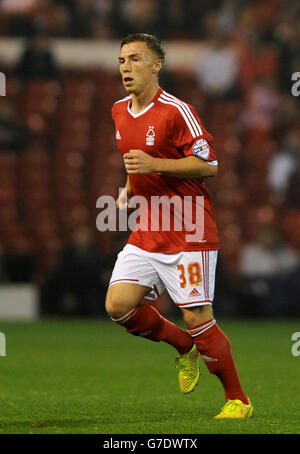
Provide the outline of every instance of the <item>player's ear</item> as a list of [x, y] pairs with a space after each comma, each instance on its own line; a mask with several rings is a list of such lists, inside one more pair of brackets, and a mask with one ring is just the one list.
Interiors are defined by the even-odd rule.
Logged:
[[153, 72], [154, 72], [158, 75], [160, 72], [163, 66], [163, 60], [161, 58], [157, 58], [154, 63], [153, 68]]

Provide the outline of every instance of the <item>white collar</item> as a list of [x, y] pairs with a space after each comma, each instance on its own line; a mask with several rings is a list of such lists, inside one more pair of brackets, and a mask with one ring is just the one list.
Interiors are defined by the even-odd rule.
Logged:
[[133, 113], [130, 108], [130, 102], [129, 100], [127, 109], [131, 116], [134, 116], [132, 117], [136, 118], [142, 115], [148, 111], [154, 104], [154, 102], [152, 102], [142, 111], [136, 114]]

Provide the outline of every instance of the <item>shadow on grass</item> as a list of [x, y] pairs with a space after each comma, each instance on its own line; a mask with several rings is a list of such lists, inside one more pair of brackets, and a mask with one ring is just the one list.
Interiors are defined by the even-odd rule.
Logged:
[[24, 429], [25, 428], [29, 430], [32, 429], [51, 429], [68, 427], [70, 428], [91, 426], [116, 425], [120, 426], [125, 424], [146, 423], [156, 423], [167, 422], [169, 418], [169, 414], [167, 416], [158, 418], [157, 416], [143, 419], [139, 417], [123, 419], [115, 418], [95, 418], [67, 419], [59, 418], [61, 419], [42, 419], [17, 421], [1, 422], [0, 425], [0, 429], [2, 433], [7, 429], [16, 429], [19, 427]]

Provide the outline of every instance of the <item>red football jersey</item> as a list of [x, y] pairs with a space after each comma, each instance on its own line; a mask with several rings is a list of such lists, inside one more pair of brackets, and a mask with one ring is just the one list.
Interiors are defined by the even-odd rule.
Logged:
[[[148, 203], [139, 205], [140, 216], [137, 221], [139, 227], [131, 233], [128, 242], [147, 251], [154, 252], [172, 253], [182, 251], [211, 250], [219, 249], [219, 241], [215, 218], [210, 198], [204, 184], [204, 179], [182, 179], [158, 173], [152, 173], [147, 175], [129, 175], [131, 187], [135, 196], [143, 196]], [[204, 128], [194, 108], [159, 88], [154, 100], [141, 112], [135, 115], [131, 110], [131, 95], [119, 100], [113, 105], [112, 114], [115, 125], [116, 138], [119, 150], [122, 155], [133, 149], [140, 149], [154, 157], [172, 159], [178, 159], [190, 156], [196, 156], [213, 165], [217, 165], [215, 153], [212, 146], [213, 138]], [[166, 226], [161, 210], [164, 203], [170, 214], [170, 224]], [[202, 205], [202, 216], [197, 217], [197, 208]], [[182, 201], [181, 207], [169, 201]], [[161, 201], [159, 208], [152, 201]], [[204, 226], [199, 227], [200, 221]]]

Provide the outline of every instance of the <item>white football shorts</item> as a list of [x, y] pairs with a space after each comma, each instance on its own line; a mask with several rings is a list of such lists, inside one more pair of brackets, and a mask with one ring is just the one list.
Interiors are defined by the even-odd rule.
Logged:
[[110, 286], [120, 283], [130, 283], [145, 286], [150, 288], [149, 293], [146, 298], [152, 300], [156, 300], [166, 289], [175, 304], [179, 307], [183, 308], [209, 304], [211, 305], [214, 297], [215, 275], [218, 251], [216, 250], [202, 251], [186, 251], [175, 253], [155, 253], [146, 251], [128, 243], [118, 255], [112, 274], [109, 285]]

